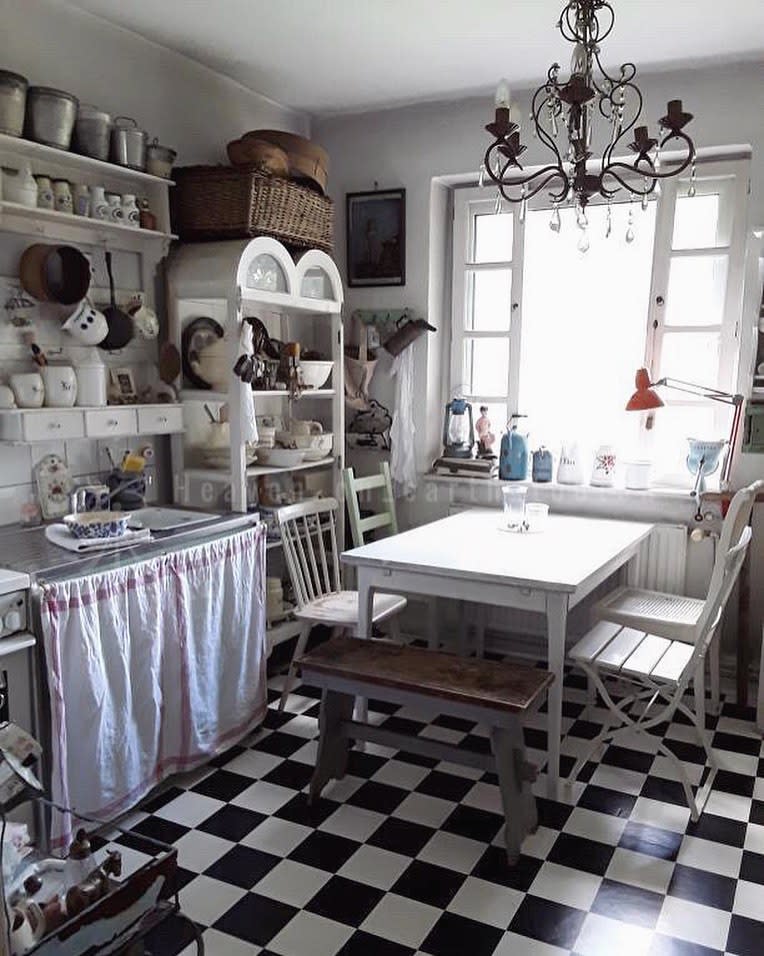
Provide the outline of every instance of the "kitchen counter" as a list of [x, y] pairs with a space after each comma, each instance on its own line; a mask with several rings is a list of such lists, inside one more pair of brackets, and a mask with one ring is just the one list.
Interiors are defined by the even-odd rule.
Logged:
[[47, 580], [58, 580], [100, 572], [138, 562], [160, 554], [203, 543], [254, 524], [260, 519], [256, 513], [229, 513], [207, 523], [156, 536], [151, 541], [112, 552], [100, 552], [88, 555], [68, 551], [53, 544], [46, 537], [44, 528], [25, 529], [15, 526], [0, 527], [0, 567], [27, 576], [31, 583]]

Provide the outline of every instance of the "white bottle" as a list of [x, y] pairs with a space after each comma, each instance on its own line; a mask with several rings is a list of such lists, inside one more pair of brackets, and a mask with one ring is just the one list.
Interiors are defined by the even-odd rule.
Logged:
[[41, 175], [36, 177], [38, 193], [37, 200], [37, 207], [44, 209], [54, 209], [54, 196], [51, 181], [48, 176]]
[[56, 211], [71, 214], [73, 213], [73, 199], [70, 184], [66, 179], [55, 179], [53, 183], [54, 204]]
[[615, 483], [616, 463], [616, 455], [615, 450], [612, 445], [602, 444], [597, 450], [595, 455], [590, 485], [601, 487], [613, 487]]
[[140, 211], [137, 204], [135, 195], [131, 194], [124, 194], [122, 198], [122, 211], [124, 224], [134, 228], [139, 228], [140, 224]]
[[14, 185], [15, 196], [7, 196], [20, 204], [29, 207], [36, 207], [38, 199], [38, 190], [37, 183], [32, 173], [30, 163], [25, 163], [18, 172]]
[[91, 186], [91, 193], [90, 217], [98, 220], [107, 220], [109, 217], [109, 205], [105, 197], [105, 188], [102, 186]]
[[124, 220], [124, 214], [122, 204], [122, 197], [118, 194], [110, 193], [106, 196], [108, 203], [108, 218], [112, 223], [123, 224]]
[[563, 484], [578, 485], [584, 483], [584, 478], [578, 445], [576, 442], [563, 443], [557, 473], [557, 479], [558, 483]]

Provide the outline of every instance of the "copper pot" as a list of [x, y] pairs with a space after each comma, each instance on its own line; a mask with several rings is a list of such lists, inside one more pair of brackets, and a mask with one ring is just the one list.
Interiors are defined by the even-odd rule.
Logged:
[[19, 275], [23, 288], [37, 300], [65, 305], [74, 305], [85, 297], [89, 289], [91, 278], [91, 270], [89, 261], [78, 249], [72, 246], [36, 243], [26, 248], [22, 255], [19, 268]]

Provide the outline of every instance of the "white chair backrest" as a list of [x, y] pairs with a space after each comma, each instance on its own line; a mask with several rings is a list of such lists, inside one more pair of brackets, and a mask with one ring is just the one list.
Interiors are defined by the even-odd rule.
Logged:
[[[373, 475], [357, 478], [352, 467], [346, 468], [344, 472], [345, 496], [350, 522], [351, 535], [354, 547], [359, 547], [366, 543], [364, 536], [369, 532], [389, 527], [389, 534], [398, 534], [398, 528], [390, 470], [388, 462], [383, 462], [379, 472]], [[377, 489], [381, 491], [382, 510], [370, 516], [362, 518], [360, 508], [360, 495]]]
[[[741, 489], [735, 494], [730, 503], [716, 548], [716, 556], [703, 613], [699, 619], [696, 640], [703, 640], [714, 621], [720, 609], [724, 607], [744, 561], [746, 549], [751, 536], [749, 525], [752, 510], [757, 494], [764, 489], [764, 481], [756, 481], [748, 487]], [[742, 549], [737, 546], [744, 542]]]
[[299, 609], [317, 598], [341, 590], [336, 525], [338, 504], [335, 498], [320, 498], [281, 508], [277, 513], [287, 566]]

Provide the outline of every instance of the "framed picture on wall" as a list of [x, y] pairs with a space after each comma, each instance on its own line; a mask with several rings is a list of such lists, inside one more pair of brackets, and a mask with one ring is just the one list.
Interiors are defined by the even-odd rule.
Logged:
[[405, 188], [391, 190], [350, 193], [346, 195], [347, 213], [347, 256], [348, 286], [355, 287], [405, 286]]

